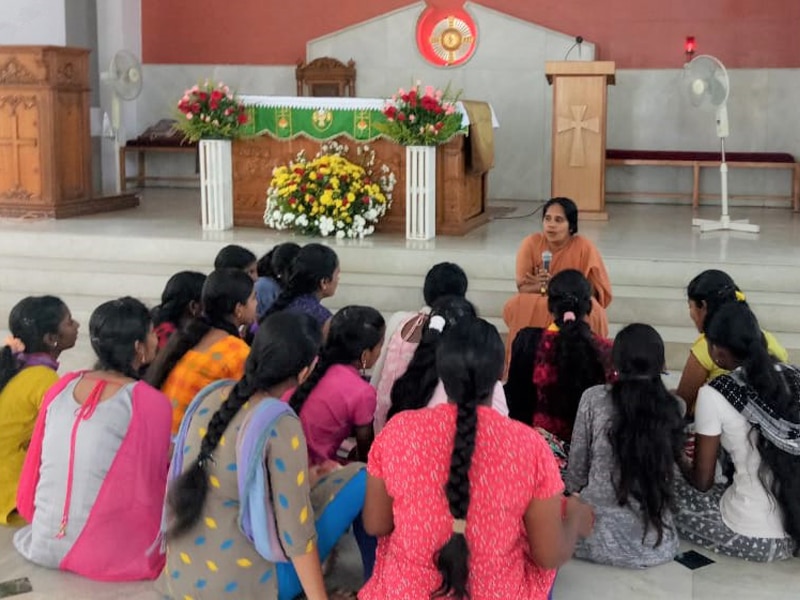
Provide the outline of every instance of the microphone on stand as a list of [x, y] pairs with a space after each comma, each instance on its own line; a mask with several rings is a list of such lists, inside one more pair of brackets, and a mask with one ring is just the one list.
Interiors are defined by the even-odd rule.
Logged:
[[581, 56], [581, 50], [584, 39], [582, 36], [576, 36], [575, 42], [567, 51], [564, 58], [565, 61], [568, 60], [569, 56], [573, 50], [577, 47], [578, 51], [578, 56], [580, 60]]

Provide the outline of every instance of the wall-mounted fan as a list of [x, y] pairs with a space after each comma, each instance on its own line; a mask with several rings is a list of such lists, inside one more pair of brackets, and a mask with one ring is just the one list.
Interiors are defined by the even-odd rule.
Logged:
[[719, 59], [710, 55], [698, 55], [685, 65], [685, 78], [689, 100], [692, 106], [702, 109], [711, 108], [715, 110], [716, 132], [720, 140], [721, 158], [720, 170], [721, 182], [721, 196], [722, 212], [720, 220], [693, 219], [693, 226], [698, 226], [702, 232], [729, 230], [756, 233], [760, 231], [760, 227], [745, 220], [731, 221], [728, 210], [728, 169], [725, 152], [725, 140], [730, 133], [727, 106], [730, 90], [730, 81], [726, 68]]
[[112, 90], [111, 123], [115, 137], [119, 133], [121, 121], [120, 108], [120, 100], [130, 101], [138, 97], [142, 89], [142, 70], [141, 63], [134, 54], [126, 50], [119, 50], [113, 57], [107, 71], [101, 74], [101, 79], [110, 86]]

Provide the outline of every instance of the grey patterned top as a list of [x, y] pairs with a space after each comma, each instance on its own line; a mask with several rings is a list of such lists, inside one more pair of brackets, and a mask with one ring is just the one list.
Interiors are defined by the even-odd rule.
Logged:
[[642, 568], [672, 561], [678, 549], [678, 540], [671, 513], [666, 516], [666, 526], [662, 543], [654, 548], [658, 535], [651, 526], [643, 540], [644, 524], [638, 502], [631, 497], [627, 506], [619, 506], [611, 477], [617, 469], [608, 435], [613, 413], [610, 391], [603, 385], [590, 388], [583, 394], [575, 421], [565, 482], [568, 492], [580, 492], [582, 499], [594, 507], [596, 518], [593, 534], [576, 545], [575, 557], [621, 567]]

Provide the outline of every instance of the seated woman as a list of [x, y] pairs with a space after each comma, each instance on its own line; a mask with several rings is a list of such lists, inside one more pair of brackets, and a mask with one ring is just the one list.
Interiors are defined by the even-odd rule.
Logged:
[[[677, 393], [687, 404], [687, 415], [693, 415], [698, 391], [701, 386], [727, 371], [715, 364], [710, 355], [704, 331], [718, 309], [726, 304], [739, 302], [746, 305], [746, 298], [729, 275], [721, 270], [706, 270], [694, 278], [688, 285], [687, 292], [690, 317], [700, 334], [693, 344], [682, 374]], [[763, 331], [769, 352], [780, 362], [786, 362], [789, 355], [770, 332]]]
[[[684, 459], [682, 466], [687, 482], [678, 479], [676, 524], [680, 534], [690, 541], [716, 552], [757, 562], [788, 559], [797, 551], [800, 540], [800, 387], [800, 370], [793, 366], [778, 362], [770, 355], [756, 317], [744, 303], [738, 302], [720, 306], [704, 330], [711, 358], [726, 372], [700, 388], [695, 409], [696, 438], [693, 464]], [[715, 467], [720, 446], [730, 454], [735, 471], [730, 487], [715, 483]]]
[[500, 415], [487, 405], [503, 369], [504, 353], [502, 340], [492, 324], [470, 317], [453, 326], [443, 338], [437, 351], [437, 366], [450, 402], [429, 410], [406, 411], [391, 420], [377, 438], [369, 455], [364, 525], [367, 532], [380, 537], [374, 574], [359, 594], [360, 600], [400, 600], [436, 597], [486, 599], [545, 600], [552, 586], [556, 568], [571, 558], [576, 540], [591, 533], [593, 515], [590, 507], [574, 497], [566, 498], [555, 461], [543, 439], [535, 431]]
[[379, 432], [385, 424], [388, 411], [391, 405], [391, 391], [395, 382], [406, 371], [425, 330], [432, 306], [440, 299], [449, 296], [464, 298], [468, 287], [468, 281], [463, 269], [454, 263], [445, 262], [434, 265], [428, 272], [424, 280], [423, 294], [425, 305], [417, 312], [397, 312], [387, 322], [386, 339], [379, 358], [372, 370], [370, 383], [377, 389], [377, 407], [374, 424], [375, 432]]
[[270, 308], [266, 312], [264, 317], [283, 310], [307, 314], [315, 319], [325, 334], [332, 315], [330, 311], [321, 304], [321, 300], [332, 297], [337, 290], [340, 273], [338, 257], [332, 249], [322, 244], [313, 243], [303, 246], [293, 260], [285, 286]]
[[157, 343], [149, 311], [140, 301], [128, 297], [104, 303], [92, 313], [89, 324], [91, 344], [98, 360], [94, 371], [67, 374], [48, 391], [37, 420], [23, 470], [17, 498], [19, 514], [32, 524], [15, 533], [14, 546], [25, 558], [41, 566], [60, 569], [101, 581], [121, 581], [155, 579], [164, 568], [165, 556], [160, 550], [160, 527], [169, 460], [171, 409], [168, 399], [156, 389], [136, 379], [139, 369], [155, 356]]
[[197, 316], [201, 310], [201, 299], [202, 289], [206, 279], [206, 275], [192, 271], [183, 271], [175, 274], [168, 280], [161, 296], [161, 303], [152, 309], [153, 321], [158, 340], [158, 349], [163, 350], [173, 333], [182, 327], [192, 318]]
[[663, 341], [655, 330], [648, 325], [634, 324], [626, 327], [617, 334], [613, 350], [614, 364], [619, 375], [610, 387], [599, 385], [586, 390], [581, 400], [574, 427], [565, 482], [568, 492], [576, 493], [594, 508], [596, 519], [593, 534], [577, 544], [574, 555], [578, 558], [621, 567], [644, 568], [672, 561], [678, 550], [679, 543], [671, 509], [675, 499], [674, 481], [675, 465], [682, 455], [684, 439], [682, 417], [678, 399], [667, 391], [661, 379], [665, 357]]
[[590, 284], [579, 271], [567, 269], [554, 276], [549, 285], [548, 306], [554, 322], [546, 329], [536, 328], [521, 331], [514, 343], [508, 380], [505, 389], [511, 418], [542, 429], [558, 439], [547, 438], [557, 447], [570, 442], [574, 422], [582, 394], [590, 387], [605, 383], [611, 375], [611, 341], [593, 334], [586, 321], [586, 316], [593, 307]]
[[224, 247], [220, 250], [215, 258], [214, 265], [214, 270], [227, 269], [235, 269], [246, 273], [254, 282], [257, 278], [257, 259], [254, 253], [246, 248], [235, 244], [231, 244]]
[[[517, 254], [516, 269], [516, 284], [519, 293], [507, 301], [503, 309], [503, 319], [508, 327], [507, 350], [507, 362], [511, 347], [518, 331], [526, 327], [544, 328], [550, 325], [553, 321], [547, 298], [550, 279], [564, 269], [575, 269], [584, 275], [591, 285], [591, 310], [587, 311], [590, 328], [596, 334], [602, 337], [608, 337], [608, 322], [605, 310], [611, 302], [612, 298], [610, 281], [605, 266], [597, 249], [588, 239], [578, 235], [578, 209], [574, 202], [567, 198], [552, 198], [543, 207], [543, 233], [534, 233], [524, 239]], [[543, 256], [547, 252], [551, 257], [549, 269], [545, 269]]]
[[257, 268], [258, 278], [255, 283], [255, 290], [257, 302], [257, 319], [261, 319], [279, 295], [286, 282], [292, 264], [301, 248], [297, 243], [287, 242], [275, 246], [257, 262]]
[[[406, 370], [397, 380], [391, 389], [391, 401], [386, 418], [390, 419], [404, 410], [416, 410], [447, 403], [447, 396], [436, 369], [436, 351], [444, 333], [459, 322], [467, 318], [475, 318], [476, 313], [472, 304], [463, 297], [454, 296], [441, 298], [434, 304], [420, 342]], [[502, 389], [502, 385], [498, 382], [493, 391], [491, 406], [504, 416], [508, 416], [508, 410]]]
[[0, 351], [0, 524], [20, 525], [24, 523], [16, 511], [16, 498], [19, 479], [38, 415], [46, 392], [57, 380], [58, 358], [62, 352], [75, 346], [79, 326], [62, 300], [54, 296], [26, 297], [14, 306], [9, 315], [9, 327], [11, 334]]
[[240, 377], [244, 371], [244, 366], [250, 347], [240, 338], [240, 328], [254, 323], [256, 304], [252, 279], [242, 271], [231, 269], [214, 270], [207, 278], [202, 291], [203, 312], [189, 321], [186, 326], [174, 334], [168, 344], [159, 354], [148, 370], [145, 379], [153, 386], [162, 390], [172, 402], [173, 410], [172, 433], [176, 434], [186, 409], [196, 394], [208, 384], [221, 379]]
[[170, 473], [172, 481], [168, 496], [168, 555], [165, 579], [172, 597], [242, 598], [293, 599], [303, 591], [308, 599], [327, 599], [320, 563], [352, 523], [364, 553], [365, 571], [370, 574], [375, 554], [362, 531], [359, 517], [364, 501], [366, 476], [362, 464], [351, 464], [326, 477], [308, 466], [305, 439], [299, 420], [286, 404], [277, 400], [283, 393], [308, 377], [314, 366], [320, 339], [319, 327], [309, 316], [281, 312], [266, 319], [256, 334], [243, 379], [234, 384], [228, 380], [205, 388], [192, 403], [176, 442], [181, 451], [174, 453]]
[[286, 394], [285, 398], [300, 419], [308, 445], [309, 461], [314, 466], [337, 458], [337, 451], [348, 436], [355, 435], [358, 460], [365, 461], [374, 436], [372, 425], [376, 406], [375, 389], [359, 374], [372, 366], [379, 355], [385, 332], [385, 322], [380, 313], [371, 307], [349, 306], [340, 310], [331, 320], [329, 333], [320, 353], [319, 360], [310, 376], [299, 386]]

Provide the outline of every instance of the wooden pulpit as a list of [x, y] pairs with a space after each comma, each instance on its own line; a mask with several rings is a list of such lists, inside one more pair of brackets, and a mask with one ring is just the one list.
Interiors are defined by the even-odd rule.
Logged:
[[575, 201], [580, 211], [580, 218], [603, 220], [608, 218], [605, 208], [605, 158], [606, 142], [607, 86], [614, 84], [615, 63], [608, 61], [562, 61], [545, 63], [545, 73], [548, 81], [553, 87], [552, 162], [551, 197], [569, 197]]
[[133, 195], [94, 197], [92, 187], [92, 159], [89, 114], [89, 49], [48, 46], [0, 46], [0, 216], [40, 218], [60, 218], [137, 206], [139, 200]]

